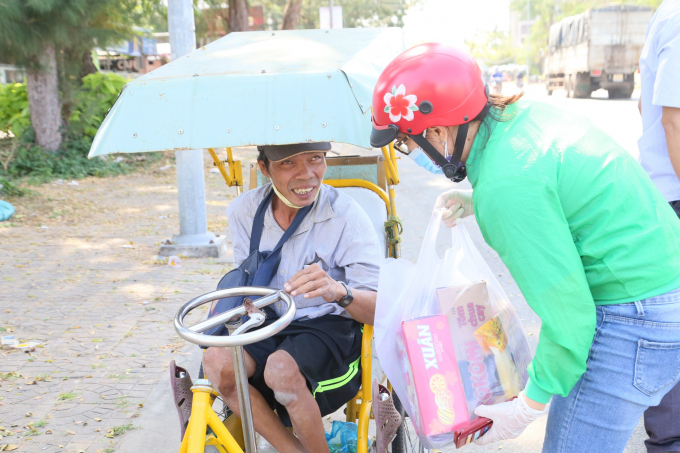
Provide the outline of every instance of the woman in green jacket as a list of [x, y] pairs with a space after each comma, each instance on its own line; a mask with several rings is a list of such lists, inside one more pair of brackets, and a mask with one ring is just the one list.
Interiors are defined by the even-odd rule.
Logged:
[[646, 407], [658, 405], [662, 397], [680, 380], [680, 222], [639, 164], [616, 143], [587, 120], [546, 104], [489, 94], [476, 62], [466, 53], [440, 44], [423, 44], [400, 54], [382, 73], [374, 90], [372, 146], [383, 146], [395, 140], [420, 166], [458, 182], [467, 175], [474, 191], [454, 189], [441, 195], [436, 206], [447, 209], [444, 221], [452, 227], [460, 218], [475, 214], [485, 241], [500, 255], [529, 304], [543, 321], [536, 354], [528, 369], [529, 381], [518, 399], [506, 403], [477, 407], [475, 413], [493, 419], [493, 428], [476, 442], [482, 444], [516, 437], [543, 412], [552, 399], [543, 452], [622, 452]]

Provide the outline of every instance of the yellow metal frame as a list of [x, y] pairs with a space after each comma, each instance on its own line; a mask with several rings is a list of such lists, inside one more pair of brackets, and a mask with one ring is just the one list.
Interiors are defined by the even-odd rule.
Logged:
[[[180, 453], [204, 453], [206, 442], [216, 446], [218, 451], [222, 450], [226, 453], [243, 453], [243, 451], [238, 443], [213, 410], [212, 405], [214, 398], [219, 395], [212, 389], [202, 386], [194, 386], [192, 389], [193, 394], [191, 415], [188, 426], [181, 444]], [[206, 428], [208, 425], [214, 433], [214, 436], [206, 436]]]
[[[226, 148], [227, 156], [227, 160], [225, 161], [220, 160], [216, 152], [213, 148], [207, 148], [214, 162], [214, 165], [218, 168], [228, 187], [236, 187], [239, 195], [242, 193], [243, 185], [242, 166], [240, 161], [233, 161], [232, 148]], [[225, 168], [225, 162], [227, 163], [229, 169]]]
[[359, 187], [367, 189], [372, 191], [378, 195], [385, 202], [388, 213], [388, 217], [392, 211], [388, 195], [384, 190], [372, 182], [360, 179], [341, 179], [335, 180], [329, 179], [322, 182], [336, 188]]
[[[349, 401], [346, 408], [346, 421], [358, 422], [357, 453], [368, 453], [368, 441], [369, 421], [372, 416], [372, 348], [373, 326], [365, 325], [362, 337], [362, 356], [361, 360], [362, 376], [362, 386], [355, 398]], [[396, 152], [390, 143], [390, 147], [382, 147], [388, 189], [387, 193], [377, 185], [368, 181], [356, 179], [332, 180], [324, 180], [324, 183], [337, 188], [342, 187], [361, 187], [373, 191], [385, 202], [389, 219], [396, 218], [396, 197], [394, 187], [399, 181]], [[389, 247], [389, 256], [396, 258], [400, 256], [400, 247]], [[399, 231], [395, 225], [393, 232], [394, 238], [399, 238]]]
[[[213, 390], [198, 386], [193, 388], [193, 403], [190, 421], [180, 449], [180, 453], [203, 453], [206, 443], [213, 445], [222, 453], [243, 453], [242, 448], [234, 437], [242, 439], [241, 425], [230, 418], [223, 424], [212, 409], [212, 402], [217, 393]], [[368, 453], [368, 441], [369, 421], [372, 417], [372, 348], [373, 326], [364, 325], [362, 340], [362, 355], [361, 359], [362, 379], [362, 386], [355, 398], [347, 402], [346, 421], [358, 422], [358, 432], [357, 453]], [[397, 220], [395, 187], [399, 182], [396, 153], [391, 143], [390, 147], [382, 147], [387, 185], [387, 192], [374, 183], [359, 179], [325, 180], [324, 183], [336, 188], [345, 187], [361, 187], [372, 191], [378, 195], [385, 203], [390, 220]], [[236, 187], [240, 195], [243, 185], [241, 162], [233, 160], [231, 148], [227, 148], [227, 160], [222, 162], [213, 149], [208, 149], [228, 187]], [[395, 225], [390, 226], [395, 243], [389, 247], [389, 256], [397, 259], [400, 255], [400, 250], [398, 246], [399, 228]], [[211, 428], [215, 435], [206, 435], [206, 426]], [[229, 167], [225, 168], [225, 162]]]
[[358, 428], [357, 453], [368, 453], [368, 442], [369, 422], [371, 418], [374, 418], [372, 414], [372, 348], [373, 326], [368, 325], [364, 325], [362, 340], [362, 355], [361, 359], [362, 377], [362, 385], [359, 391], [355, 397], [347, 403], [346, 410], [346, 421], [351, 422], [357, 422]]
[[395, 150], [392, 143], [390, 143], [389, 147], [384, 147], [381, 149], [385, 160], [385, 164], [386, 174], [388, 181], [388, 186], [398, 185], [400, 181], [399, 178], [398, 169], [396, 161], [397, 159]]
[[391, 242], [389, 250], [390, 257], [397, 258], [401, 256], [400, 243], [400, 229], [401, 221], [397, 215], [396, 206], [396, 195], [394, 186], [398, 185], [400, 181], [398, 172], [397, 159], [393, 143], [390, 143], [388, 147], [383, 147], [382, 151], [385, 161], [385, 168], [387, 181], [389, 205], [390, 206], [389, 213], [391, 233], [387, 235], [391, 237]]

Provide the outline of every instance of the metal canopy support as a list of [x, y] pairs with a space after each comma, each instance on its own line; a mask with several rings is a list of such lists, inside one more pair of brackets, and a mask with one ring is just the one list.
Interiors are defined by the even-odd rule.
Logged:
[[[190, 150], [176, 151], [176, 162], [180, 227], [180, 234], [173, 237], [173, 244], [161, 247], [161, 255], [182, 254], [188, 256], [218, 256], [218, 241], [213, 233], [208, 232], [205, 193], [205, 186], [203, 158], [203, 150]], [[175, 60], [189, 53], [196, 48], [195, 27], [193, 6], [191, 0], [168, 0], [168, 17], [169, 35], [171, 47], [171, 59]], [[180, 135], [184, 132], [179, 128], [176, 133]]]

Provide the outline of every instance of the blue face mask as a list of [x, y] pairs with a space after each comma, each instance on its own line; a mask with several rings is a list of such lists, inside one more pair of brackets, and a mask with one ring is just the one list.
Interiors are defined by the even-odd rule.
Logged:
[[443, 170], [438, 166], [423, 152], [421, 148], [417, 148], [408, 155], [418, 165], [428, 171], [436, 175], [444, 175]]
[[[432, 161], [422, 149], [423, 148], [417, 148], [408, 155], [413, 159], [415, 163], [431, 173], [438, 175], [445, 175], [442, 169]], [[444, 142], [445, 150], [445, 158], [449, 163], [452, 157], [448, 153], [448, 142]]]

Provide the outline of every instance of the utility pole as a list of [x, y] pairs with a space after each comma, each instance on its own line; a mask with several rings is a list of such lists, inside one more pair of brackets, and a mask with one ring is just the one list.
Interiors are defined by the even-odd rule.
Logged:
[[[207, 231], [207, 220], [203, 155], [203, 149], [176, 151], [176, 164], [180, 225], [180, 234], [173, 236], [171, 244], [165, 244], [161, 246], [160, 254], [164, 256], [179, 255], [198, 257], [219, 257], [221, 238], [217, 238], [214, 234]], [[169, 35], [171, 47], [171, 59], [174, 60], [188, 54], [196, 48], [194, 13], [192, 0], [168, 0], [167, 6]]]
[[527, 26], [526, 47], [527, 57], [526, 61], [527, 67], [526, 79], [526, 83], [528, 86], [530, 75], [530, 48], [529, 41], [531, 28], [530, 15], [531, 0], [526, 0], [528, 1], [527, 6]]

